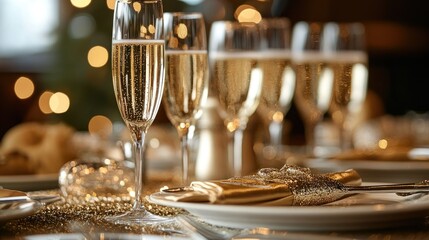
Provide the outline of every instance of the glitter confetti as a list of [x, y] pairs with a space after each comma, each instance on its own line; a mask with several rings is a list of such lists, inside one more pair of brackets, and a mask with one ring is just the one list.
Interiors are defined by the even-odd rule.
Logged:
[[[74, 233], [83, 232], [91, 234], [106, 232], [141, 234], [168, 235], [176, 234], [180, 231], [180, 227], [173, 221], [167, 223], [155, 225], [134, 226], [115, 224], [104, 219], [107, 217], [124, 213], [131, 209], [132, 205], [132, 199], [128, 198], [111, 196], [109, 197], [93, 197], [89, 198], [68, 196], [60, 201], [44, 207], [33, 215], [0, 224], [0, 236], [20, 236], [36, 234], [59, 233]], [[173, 217], [178, 214], [183, 213], [183, 210], [164, 206], [156, 205], [144, 200], [144, 204], [148, 211], [158, 215]], [[154, 184], [152, 187], [147, 187], [146, 194], [159, 190]], [[59, 191], [41, 191], [36, 193], [53, 194], [59, 194]]]

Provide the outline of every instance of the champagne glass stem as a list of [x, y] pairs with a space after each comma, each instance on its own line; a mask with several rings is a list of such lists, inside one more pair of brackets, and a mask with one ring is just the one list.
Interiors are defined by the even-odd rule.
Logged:
[[188, 134], [183, 134], [181, 137], [181, 144], [182, 164], [182, 185], [187, 185], [189, 180], [189, 170], [190, 152], [190, 148], [189, 143], [190, 145], [190, 140], [188, 136]]
[[351, 149], [352, 145], [352, 136], [350, 130], [346, 124], [347, 123], [342, 123], [339, 130], [340, 144], [341, 150], [344, 151]]
[[306, 125], [305, 129], [305, 133], [307, 149], [307, 154], [311, 156], [315, 155], [314, 154], [315, 142], [315, 128], [316, 124], [312, 122], [307, 122]]
[[282, 122], [274, 121], [272, 121], [269, 125], [270, 141], [272, 146], [280, 146], [282, 143], [282, 133], [283, 127]]
[[142, 202], [143, 190], [145, 182], [145, 176], [146, 170], [145, 161], [145, 157], [144, 153], [145, 149], [144, 142], [146, 133], [142, 130], [140, 139], [138, 139], [134, 141], [135, 158], [135, 201], [133, 207], [135, 210], [144, 209]]
[[192, 174], [194, 169], [192, 164], [191, 163], [191, 144], [194, 134], [195, 130], [195, 126], [191, 124], [191, 125], [183, 128], [179, 125], [177, 128], [180, 140], [181, 146], [181, 153], [182, 167], [181, 171], [182, 171], [181, 181], [182, 185], [186, 185], [190, 183], [191, 179], [194, 175]]
[[242, 174], [242, 154], [243, 134], [243, 130], [239, 128], [238, 127], [231, 135], [232, 155], [232, 164], [233, 172], [234, 176], [241, 176]]

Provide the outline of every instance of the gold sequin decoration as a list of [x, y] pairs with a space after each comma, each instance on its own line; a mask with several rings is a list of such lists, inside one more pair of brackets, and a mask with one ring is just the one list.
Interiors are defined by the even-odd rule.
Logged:
[[[124, 213], [131, 209], [132, 205], [132, 199], [128, 198], [111, 196], [112, 197], [104, 197], [78, 198], [70, 196], [50, 205], [44, 207], [34, 214], [26, 217], [10, 221], [0, 224], [0, 236], [7, 236], [16, 237], [35, 234], [62, 233], [72, 233], [83, 232], [95, 234], [105, 232], [127, 233], [136, 234], [171, 235], [178, 234], [181, 230], [179, 226], [173, 221], [162, 224], [138, 226], [122, 225], [106, 221], [105, 217], [117, 215]], [[185, 212], [180, 209], [163, 206], [150, 203], [144, 199], [144, 204], [147, 210], [158, 215], [173, 217], [178, 214]], [[41, 193], [46, 194], [59, 193], [58, 191], [42, 191]], [[151, 191], [154, 192], [152, 187]]]

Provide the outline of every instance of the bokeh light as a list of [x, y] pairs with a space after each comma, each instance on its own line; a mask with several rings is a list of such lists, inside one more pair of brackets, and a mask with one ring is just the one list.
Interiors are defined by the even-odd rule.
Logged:
[[252, 6], [247, 4], [243, 4], [239, 6], [238, 6], [234, 12], [234, 18], [237, 19], [238, 19], [238, 17], [243, 10], [248, 9], [256, 9]]
[[74, 7], [79, 8], [84, 8], [88, 6], [91, 2], [91, 0], [70, 0], [71, 3]]
[[50, 97], [49, 102], [49, 106], [53, 112], [58, 114], [66, 112], [69, 108], [70, 106], [70, 102], [69, 97], [65, 94], [61, 92], [56, 92]]
[[109, 9], [114, 10], [115, 4], [115, 0], [106, 0], [106, 4]]
[[380, 141], [379, 139], [378, 145], [380, 149], [386, 149], [388, 146], [388, 141], [385, 139], [381, 139]]
[[105, 48], [101, 46], [95, 46], [91, 48], [88, 53], [88, 63], [93, 67], [100, 67], [104, 66], [107, 62], [109, 57], [108, 54], [108, 50]]
[[237, 20], [240, 22], [248, 22], [259, 23], [262, 19], [262, 17], [260, 13], [253, 7], [249, 5], [240, 5], [236, 10], [234, 15], [235, 15]]
[[141, 10], [141, 4], [138, 2], [134, 2], [133, 5], [133, 7], [136, 12], [140, 12]]
[[45, 91], [40, 95], [38, 103], [39, 105], [39, 107], [42, 113], [47, 114], [53, 113], [52, 112], [52, 110], [49, 105], [49, 101], [53, 93], [49, 91]]
[[34, 84], [32, 80], [26, 77], [19, 77], [16, 81], [14, 85], [14, 91], [16, 95], [19, 99], [26, 99], [32, 96], [34, 92], [35, 88]]
[[259, 23], [262, 19], [261, 15], [257, 10], [251, 9], [245, 9], [239, 14], [238, 19], [239, 22], [250, 22]]
[[160, 146], [160, 142], [158, 138], [151, 138], [149, 141], [149, 146], [154, 149], [159, 148]]
[[79, 14], [72, 19], [69, 26], [68, 31], [69, 35], [73, 38], [78, 39], [84, 38], [89, 36], [95, 31], [96, 25], [95, 21], [92, 15], [86, 14]]
[[91, 135], [96, 135], [101, 137], [102, 138], [107, 138], [112, 134], [113, 130], [113, 125], [110, 119], [105, 116], [101, 115], [97, 115], [93, 117], [89, 120], [88, 126], [88, 130]]

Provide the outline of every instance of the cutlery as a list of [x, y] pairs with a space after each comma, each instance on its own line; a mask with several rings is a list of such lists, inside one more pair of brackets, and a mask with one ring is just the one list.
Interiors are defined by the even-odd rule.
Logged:
[[[370, 193], [395, 193], [401, 196], [405, 196], [420, 193], [429, 193], [429, 180], [426, 180], [416, 183], [386, 184], [358, 186], [354, 186], [344, 185], [338, 182], [337, 183], [337, 188], [336, 190], [342, 193], [347, 194]], [[175, 193], [192, 192], [193, 188], [190, 186], [181, 186], [183, 187], [165, 188], [160, 189], [162, 192], [171, 193]]]
[[263, 227], [244, 229], [237, 229], [219, 230], [219, 227], [211, 226], [193, 218], [193, 217], [186, 215], [180, 215], [176, 217], [177, 221], [188, 233], [192, 239], [201, 240], [212, 240], [241, 239], [269, 239], [273, 240], [280, 239], [322, 240], [349, 240], [352, 238], [345, 238], [337, 236], [326, 235], [320, 234], [306, 233], [290, 232], [286, 231], [274, 230], [267, 228]]
[[0, 204], [10, 203], [17, 202], [23, 202], [34, 201], [39, 203], [43, 205], [47, 205], [48, 204], [53, 203], [60, 200], [61, 198], [60, 196], [54, 195], [40, 195], [28, 196], [24, 195], [26, 196], [14, 196], [4, 197], [0, 197]]

